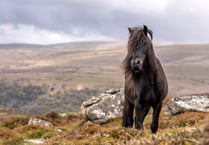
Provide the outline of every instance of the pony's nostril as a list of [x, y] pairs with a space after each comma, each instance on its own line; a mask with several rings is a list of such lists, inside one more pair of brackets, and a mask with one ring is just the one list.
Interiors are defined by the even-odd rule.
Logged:
[[136, 63], [137, 65], [141, 63], [140, 62], [138, 59]]
[[135, 61], [135, 65], [139, 65], [140, 64], [140, 60], [138, 59], [136, 60]]

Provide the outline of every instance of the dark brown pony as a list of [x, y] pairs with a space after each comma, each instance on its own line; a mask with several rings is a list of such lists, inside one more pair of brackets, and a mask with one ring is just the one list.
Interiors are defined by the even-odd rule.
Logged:
[[142, 27], [135, 27], [129, 28], [129, 34], [130, 34], [128, 42], [128, 51], [126, 56], [122, 63], [122, 67], [124, 71], [125, 75], [125, 87], [124, 91], [125, 97], [124, 109], [123, 113], [122, 124], [123, 127], [132, 127], [134, 122], [133, 115], [135, 109], [135, 128], [140, 130], [143, 126], [144, 119], [149, 111], [150, 107], [154, 108], [153, 109], [153, 116], [151, 125], [151, 129], [152, 133], [156, 133], [158, 128], [158, 122], [163, 100], [166, 96], [168, 91], [168, 86], [166, 77], [164, 71], [160, 62], [156, 56], [153, 48], [152, 41], [152, 31], [150, 30], [145, 25]]

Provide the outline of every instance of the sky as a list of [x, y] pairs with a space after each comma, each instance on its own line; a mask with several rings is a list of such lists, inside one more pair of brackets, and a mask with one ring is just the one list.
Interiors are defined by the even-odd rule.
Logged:
[[49, 44], [79, 41], [127, 41], [128, 37], [128, 27], [142, 25], [146, 25], [153, 31], [154, 41], [160, 43], [209, 43], [209, 0], [0, 0], [0, 43], [19, 43], [42, 44]]

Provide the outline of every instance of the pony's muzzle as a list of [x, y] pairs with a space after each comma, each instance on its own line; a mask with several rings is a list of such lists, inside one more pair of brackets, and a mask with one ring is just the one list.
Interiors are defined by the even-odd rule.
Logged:
[[141, 63], [140, 59], [136, 58], [137, 59], [132, 59], [131, 62], [131, 66], [133, 71], [138, 72], [140, 72], [142, 69], [142, 61]]

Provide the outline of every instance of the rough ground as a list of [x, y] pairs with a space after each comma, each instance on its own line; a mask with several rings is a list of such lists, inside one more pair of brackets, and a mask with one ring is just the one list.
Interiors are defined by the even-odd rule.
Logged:
[[[27, 125], [30, 115], [25, 116], [23, 115], [17, 116], [17, 114], [11, 116], [2, 120], [0, 124], [0, 144], [13, 145], [25, 145], [25, 139], [41, 139], [45, 140], [45, 145], [57, 145], [70, 144], [74, 145], [83, 144], [87, 145], [104, 144], [119, 144], [117, 145], [126, 144], [132, 145], [137, 144], [145, 144], [143, 145], [152, 144], [150, 145], [158, 144], [165, 145], [169, 144], [176, 145], [193, 145], [197, 144], [202, 143], [207, 139], [208, 132], [208, 128], [204, 129], [207, 123], [206, 119], [209, 118], [209, 113], [189, 112], [173, 116], [164, 114], [165, 104], [160, 117], [160, 121], [159, 130], [157, 134], [153, 135], [149, 128], [151, 120], [151, 111], [148, 115], [144, 123], [145, 130], [139, 131], [132, 128], [126, 129], [121, 127], [121, 118], [114, 119], [105, 124], [101, 125], [93, 124], [84, 120], [82, 116], [78, 113], [74, 114], [59, 114], [51, 112], [43, 116], [37, 116], [46, 120], [50, 121], [55, 125], [52, 127], [44, 127], [29, 125]], [[205, 137], [204, 141], [203, 141], [202, 137]]]

